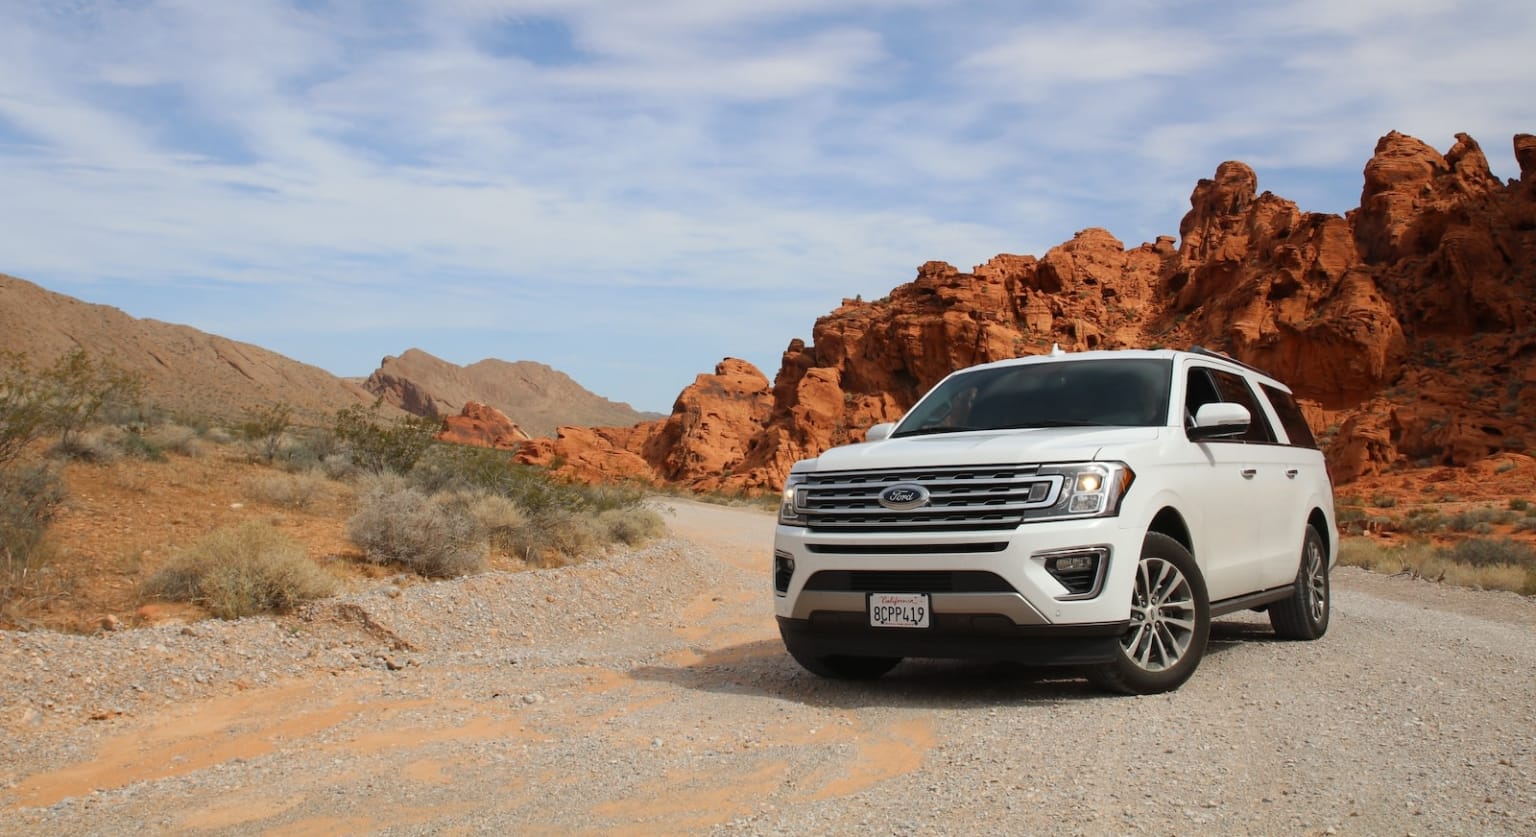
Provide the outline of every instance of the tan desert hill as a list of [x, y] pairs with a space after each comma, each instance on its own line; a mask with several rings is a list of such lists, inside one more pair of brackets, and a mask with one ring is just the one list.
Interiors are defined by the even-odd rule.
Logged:
[[564, 373], [538, 362], [487, 359], [465, 366], [456, 365], [413, 347], [398, 357], [388, 356], [362, 386], [388, 403], [420, 416], [447, 417], [460, 414], [472, 401], [498, 409], [531, 436], [553, 436], [558, 425], [610, 425], [625, 426], [660, 418], [660, 414], [638, 412], [628, 404], [611, 401], [588, 391]]
[[238, 418], [252, 409], [279, 403], [292, 405], [301, 420], [317, 420], [349, 405], [374, 403], [375, 397], [356, 384], [339, 378], [323, 370], [251, 344], [235, 341], [182, 325], [133, 317], [114, 307], [85, 302], [0, 273], [0, 350], [25, 353], [34, 365], [44, 366], [78, 347], [142, 379], [146, 402], [186, 416]]

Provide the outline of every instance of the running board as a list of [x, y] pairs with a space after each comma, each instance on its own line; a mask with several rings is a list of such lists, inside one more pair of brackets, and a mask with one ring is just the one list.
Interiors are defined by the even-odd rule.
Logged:
[[1258, 608], [1287, 598], [1294, 592], [1295, 586], [1291, 584], [1285, 586], [1214, 602], [1210, 606], [1210, 616], [1213, 618], [1242, 610]]

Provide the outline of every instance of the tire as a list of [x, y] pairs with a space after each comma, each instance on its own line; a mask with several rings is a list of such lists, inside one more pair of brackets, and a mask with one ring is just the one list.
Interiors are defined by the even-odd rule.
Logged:
[[902, 661], [902, 657], [874, 657], [839, 655], [813, 656], [798, 650], [793, 645], [786, 645], [788, 652], [805, 670], [821, 677], [840, 680], [872, 680], [877, 679], [892, 669]]
[[1193, 674], [1203, 656], [1210, 632], [1209, 600], [1203, 578], [1192, 556], [1177, 540], [1154, 531], [1146, 536], [1138, 561], [1131, 605], [1131, 625], [1119, 641], [1119, 653], [1113, 661], [1089, 669], [1089, 680], [1104, 690], [1127, 694], [1152, 694], [1176, 690]]
[[1284, 639], [1299, 640], [1316, 640], [1326, 633], [1331, 617], [1331, 591], [1327, 552], [1321, 536], [1313, 526], [1308, 525], [1305, 530], [1300, 560], [1294, 590], [1291, 596], [1270, 606], [1269, 618], [1277, 636]]

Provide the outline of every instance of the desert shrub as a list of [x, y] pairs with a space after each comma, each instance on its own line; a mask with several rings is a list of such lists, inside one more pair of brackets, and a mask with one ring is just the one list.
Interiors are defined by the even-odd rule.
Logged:
[[494, 494], [480, 494], [472, 497], [466, 504], [466, 511], [493, 547], [510, 552], [519, 531], [528, 524], [528, 517], [523, 510], [508, 498]]
[[1451, 531], [1460, 532], [1476, 532], [1485, 534], [1492, 529], [1486, 525], [1498, 520], [1500, 515], [1498, 510], [1488, 507], [1479, 507], [1460, 511], [1453, 514], [1448, 518], [1447, 525]]
[[436, 443], [428, 447], [414, 464], [409, 474], [411, 484], [428, 493], [467, 491], [489, 492], [508, 497], [515, 494], [520, 483], [531, 478], [528, 474], [536, 469], [514, 465], [509, 452], [473, 446], [444, 443]]
[[598, 516], [598, 522], [606, 529], [608, 540], [634, 546], [664, 534], [666, 530], [665, 522], [655, 510], [639, 506], [625, 508], [611, 509], [601, 512]]
[[389, 421], [382, 419], [379, 414], [380, 402], [376, 402], [370, 409], [357, 405], [339, 410], [335, 417], [334, 434], [346, 447], [349, 455], [360, 468], [374, 473], [389, 472], [400, 474], [409, 473], [420, 458], [433, 444], [442, 425], [438, 420], [412, 416]]
[[1378, 508], [1391, 508], [1396, 506], [1397, 500], [1396, 496], [1386, 495], [1377, 495], [1372, 498], [1372, 505]]
[[1453, 546], [1445, 550], [1449, 558], [1463, 564], [1482, 567], [1502, 565], [1536, 568], [1536, 550], [1528, 545], [1505, 538], [1497, 539], [1478, 538], [1459, 541]]
[[347, 462], [347, 470], [356, 472], [356, 468], [351, 465], [343, 445], [330, 428], [308, 427], [289, 427], [275, 450], [273, 462], [283, 469], [292, 472], [301, 472], [326, 468], [325, 464], [328, 459]]
[[334, 594], [337, 580], [306, 557], [303, 548], [272, 527], [254, 522], [237, 527], [216, 530], [177, 554], [168, 565], [150, 577], [142, 588], [147, 595], [174, 601], [189, 601], [202, 607], [218, 618], [233, 619], [260, 613], [288, 611], [302, 602]]
[[1526, 511], [1531, 505], [1528, 499], [1522, 498], [1510, 498], [1507, 503], [1507, 507], [1512, 511]]
[[237, 429], [242, 439], [252, 446], [254, 456], [264, 462], [272, 462], [277, 454], [285, 432], [291, 423], [293, 409], [291, 405], [281, 402], [249, 409]]
[[596, 517], [565, 510], [548, 510], [531, 517], [524, 526], [508, 534], [506, 546], [510, 554], [531, 565], [549, 567], [573, 563], [594, 555], [608, 541], [606, 528], [599, 523]]
[[248, 478], [242, 484], [242, 494], [250, 500], [276, 506], [298, 510], [308, 509], [326, 488], [327, 479], [322, 473], [313, 471], [296, 474], [277, 472], [262, 474]]
[[201, 434], [202, 438], [212, 443], [220, 445], [227, 445], [235, 442], [235, 437], [231, 431], [222, 427], [211, 427]]
[[1513, 531], [1520, 533], [1536, 531], [1536, 518], [1530, 517], [1525, 517], [1516, 521], [1513, 525]]
[[48, 425], [59, 433], [61, 445], [68, 447], [73, 437], [94, 423], [105, 410], [131, 410], [138, 404], [143, 382], [108, 362], [93, 358], [83, 350], [75, 349], [57, 360], [54, 364], [39, 373], [48, 414]]
[[112, 463], [123, 456], [123, 448], [121, 444], [122, 431], [114, 427], [97, 427], [70, 435], [67, 439], [60, 439], [47, 450], [50, 457], [99, 464]]
[[1437, 557], [1436, 551], [1428, 543], [1417, 542], [1401, 545], [1386, 546], [1363, 538], [1347, 538], [1340, 542], [1339, 560], [1342, 565], [1361, 567], [1378, 573], [1389, 574], [1408, 573], [1420, 576], [1420, 570]]
[[413, 488], [382, 479], [364, 487], [360, 495], [358, 511], [348, 520], [348, 538], [364, 550], [366, 559], [375, 563], [399, 563], [427, 577], [455, 577], [484, 570], [486, 556], [486, 537], [470, 516]]
[[31, 444], [47, 433], [49, 416], [45, 389], [24, 355], [12, 352], [0, 352], [0, 467], [16, 461]]
[[65, 499], [65, 490], [57, 475], [43, 465], [24, 466], [13, 464], [0, 464], [0, 601], [8, 601], [24, 593], [32, 586], [48, 562], [49, 553], [45, 546], [45, 537], [50, 523]]
[[116, 442], [122, 453], [128, 457], [150, 461], [161, 462], [166, 461], [166, 453], [164, 447], [147, 434], [143, 428], [136, 426], [122, 428], [115, 436]]
[[149, 427], [142, 434], [147, 441], [163, 452], [194, 458], [204, 454], [204, 444], [196, 429], [181, 424], [167, 423]]

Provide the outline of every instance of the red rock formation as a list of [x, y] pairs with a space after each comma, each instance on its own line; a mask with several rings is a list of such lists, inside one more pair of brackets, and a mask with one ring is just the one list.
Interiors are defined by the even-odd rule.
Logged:
[[529, 441], [531, 437], [501, 411], [493, 407], [471, 401], [465, 404], [460, 415], [444, 418], [444, 429], [437, 437], [444, 441], [507, 450], [516, 449], [521, 443]]
[[[1291, 382], [1325, 444], [1338, 483], [1397, 468], [1471, 464], [1495, 455], [1536, 448], [1536, 136], [1515, 137], [1521, 180], [1500, 183], [1476, 142], [1463, 133], [1445, 155], [1396, 131], [1382, 138], [1365, 169], [1360, 208], [1343, 216], [1303, 212], [1292, 202], [1258, 189], [1258, 177], [1245, 163], [1227, 162], [1195, 187], [1177, 244], [1169, 237], [1128, 249], [1105, 230], [1088, 229], [1040, 257], [1001, 255], [967, 274], [939, 261], [922, 265], [915, 280], [876, 302], [849, 301], [815, 322], [811, 343], [791, 341], [770, 391], [757, 369], [729, 360], [684, 392], [667, 422], [637, 427], [617, 447], [644, 458], [659, 479], [717, 490], [769, 490], [778, 487], [793, 461], [858, 438], [869, 425], [896, 418], [938, 379], [966, 365], [1048, 350], [1054, 342], [1068, 349], [1202, 345], [1223, 350]], [[560, 456], [573, 461], [579, 452], [569, 445]]]

